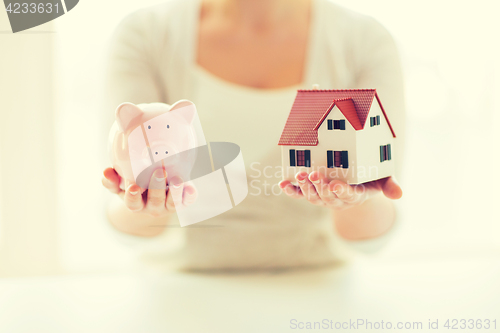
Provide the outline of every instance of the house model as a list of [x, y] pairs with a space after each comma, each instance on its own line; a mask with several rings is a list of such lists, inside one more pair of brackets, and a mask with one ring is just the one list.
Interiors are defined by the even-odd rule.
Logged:
[[295, 175], [301, 171], [311, 172], [316, 170], [322, 172], [329, 180], [338, 179], [351, 184], [359, 184], [375, 180], [393, 175], [394, 167], [393, 144], [396, 136], [375, 89], [322, 90], [313, 87], [313, 90], [298, 90], [297, 95], [282, 133], [279, 142], [282, 152], [283, 180], [295, 181]]

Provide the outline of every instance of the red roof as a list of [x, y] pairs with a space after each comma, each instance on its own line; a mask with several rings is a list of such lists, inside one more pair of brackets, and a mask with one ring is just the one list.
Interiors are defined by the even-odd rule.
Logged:
[[352, 89], [348, 90], [298, 90], [297, 95], [286, 123], [280, 139], [278, 145], [314, 146], [318, 144], [318, 138], [317, 131], [330, 112], [334, 105], [338, 105], [337, 106], [355, 130], [362, 130], [366, 122], [370, 108], [375, 97], [380, 106], [386, 120], [394, 137], [395, 134], [375, 89]]

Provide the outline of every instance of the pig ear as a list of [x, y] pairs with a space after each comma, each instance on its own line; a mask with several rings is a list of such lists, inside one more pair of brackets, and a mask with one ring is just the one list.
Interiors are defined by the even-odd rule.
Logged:
[[178, 110], [179, 109], [184, 108], [178, 112], [189, 124], [191, 124], [195, 115], [196, 111], [195, 105], [191, 101], [185, 100], [180, 100], [172, 105], [170, 109], [170, 111]]
[[123, 131], [130, 127], [131, 124], [134, 119], [140, 116], [144, 113], [139, 107], [134, 104], [130, 103], [123, 103], [116, 108], [115, 115], [116, 121], [121, 131]]

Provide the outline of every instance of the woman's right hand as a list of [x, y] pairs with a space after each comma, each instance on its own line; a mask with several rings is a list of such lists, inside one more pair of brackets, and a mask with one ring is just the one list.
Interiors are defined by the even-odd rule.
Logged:
[[113, 168], [108, 168], [104, 170], [104, 177], [102, 180], [103, 185], [111, 192], [117, 194], [123, 201], [126, 207], [132, 212], [145, 214], [151, 217], [155, 218], [168, 216], [173, 213], [176, 209], [174, 202], [182, 202], [183, 206], [188, 206], [196, 200], [196, 190], [192, 185], [186, 184], [178, 177], [168, 178], [167, 172], [162, 169], [157, 169], [152, 175], [148, 189], [144, 189], [133, 183], [126, 182], [125, 191], [120, 188], [121, 178]]

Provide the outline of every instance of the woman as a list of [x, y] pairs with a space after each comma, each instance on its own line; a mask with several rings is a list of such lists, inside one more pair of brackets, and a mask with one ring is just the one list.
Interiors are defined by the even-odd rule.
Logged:
[[[297, 90], [319, 84], [320, 89], [376, 88], [398, 137], [400, 148], [404, 134], [404, 108], [401, 69], [395, 44], [387, 31], [372, 19], [337, 6], [329, 0], [172, 0], [163, 4], [140, 10], [127, 17], [118, 28], [113, 41], [110, 68], [111, 99], [113, 107], [125, 101], [136, 103], [162, 102], [171, 104], [180, 99], [189, 99], [196, 104], [207, 141], [229, 141], [240, 145], [247, 166], [250, 189], [249, 197], [234, 209], [190, 228], [182, 229], [184, 244], [177, 256], [182, 267], [194, 269], [221, 269], [291, 267], [329, 264], [341, 258], [346, 244], [361, 244], [385, 238], [396, 220], [392, 200], [402, 196], [401, 189], [392, 177], [368, 184], [366, 191], [353, 191], [353, 187], [339, 181], [327, 182], [320, 173], [297, 173], [298, 186], [280, 180], [280, 174], [274, 171], [280, 164], [280, 152], [277, 143]], [[162, 237], [174, 229], [163, 232], [175, 216], [171, 202], [172, 191], [183, 191], [183, 187], [167, 191], [151, 190], [142, 198], [137, 185], [130, 183], [124, 192], [119, 189], [119, 177], [113, 169], [105, 169], [103, 184], [122, 199], [114, 202], [109, 211], [109, 218], [115, 228], [138, 239], [155, 237], [157, 242], [167, 242]], [[278, 184], [285, 193], [278, 193], [274, 185]]]

